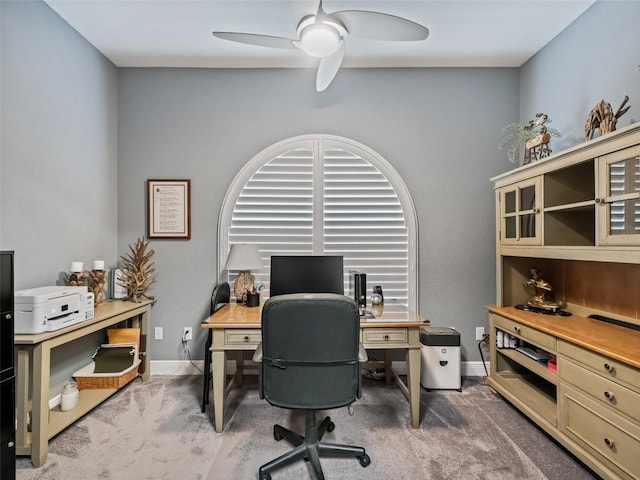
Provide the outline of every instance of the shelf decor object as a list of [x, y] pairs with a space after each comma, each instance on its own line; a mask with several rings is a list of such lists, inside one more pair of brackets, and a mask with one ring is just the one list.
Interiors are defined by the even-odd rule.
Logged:
[[121, 256], [123, 263], [121, 270], [121, 277], [116, 280], [117, 284], [127, 290], [127, 295], [123, 300], [130, 300], [137, 303], [141, 301], [143, 297], [149, 300], [153, 300], [155, 298], [146, 294], [147, 289], [155, 282], [155, 261], [151, 260], [154, 254], [154, 250], [149, 248], [149, 243], [144, 241], [142, 238], [138, 238], [134, 245], [129, 245], [130, 253]]
[[590, 112], [585, 125], [585, 140], [587, 141], [593, 139], [595, 132], [598, 128], [600, 136], [613, 132], [616, 128], [617, 120], [630, 109], [630, 105], [624, 108], [630, 97], [625, 96], [618, 110], [614, 114], [611, 104], [601, 100]]
[[94, 295], [94, 306], [99, 306], [105, 302], [104, 295], [105, 279], [106, 273], [104, 269], [104, 260], [95, 260], [92, 270], [88, 272], [90, 287]]
[[166, 180], [148, 179], [147, 184], [147, 237], [157, 239], [191, 239], [191, 218], [190, 197], [191, 181], [187, 179]]
[[70, 286], [85, 286], [87, 278], [87, 274], [84, 270], [83, 262], [73, 261], [71, 264], [69, 273], [65, 273], [67, 284]]
[[504, 136], [499, 143], [498, 148], [500, 150], [506, 149], [509, 161], [512, 163], [516, 163], [524, 151], [523, 165], [525, 165], [550, 155], [551, 151], [549, 144], [552, 137], [560, 137], [560, 133], [557, 130], [544, 125], [551, 122], [547, 114], [541, 113], [537, 113], [535, 120], [530, 120], [528, 124], [516, 123], [512, 123], [505, 126], [502, 130]]

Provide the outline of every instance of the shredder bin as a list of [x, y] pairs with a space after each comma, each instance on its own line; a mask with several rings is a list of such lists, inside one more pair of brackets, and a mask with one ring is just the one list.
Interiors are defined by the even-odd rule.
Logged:
[[420, 333], [422, 362], [421, 367], [421, 386], [427, 389], [454, 389], [461, 390], [460, 347], [460, 334], [455, 329], [446, 327], [420, 327]]

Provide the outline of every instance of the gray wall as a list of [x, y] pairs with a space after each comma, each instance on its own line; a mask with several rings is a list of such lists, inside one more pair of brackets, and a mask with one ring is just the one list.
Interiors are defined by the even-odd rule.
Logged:
[[[4, 1], [0, 2], [1, 22], [1, 74], [0, 237], [0, 248], [15, 251], [15, 289], [56, 284], [74, 260], [84, 261], [89, 269], [95, 259], [104, 259], [108, 266], [117, 260], [117, 104], [118, 70], [41, 1]], [[58, 348], [53, 353], [54, 372], [52, 392], [78, 368], [90, 362], [87, 353], [96, 340], [88, 339], [72, 348]]]
[[[494, 201], [488, 178], [511, 165], [497, 149], [501, 126], [517, 118], [518, 73], [516, 69], [343, 69], [329, 90], [322, 94], [314, 92], [313, 70], [122, 69], [120, 79], [119, 128], [119, 198], [127, 200], [120, 203], [118, 236], [120, 251], [142, 234], [145, 223], [144, 181], [148, 178], [190, 178], [192, 182], [192, 239], [188, 241], [151, 241], [156, 253], [158, 280], [153, 290], [158, 300], [153, 312], [153, 325], [164, 326], [164, 341], [151, 341], [152, 359], [179, 359], [183, 326], [197, 327], [206, 314], [211, 289], [216, 281], [217, 220], [221, 202], [232, 179], [245, 163], [267, 146], [293, 136], [312, 133], [333, 134], [356, 139], [384, 156], [405, 180], [417, 209], [420, 235], [420, 312], [435, 325], [452, 325], [461, 331], [467, 359], [479, 359], [473, 328], [488, 324], [483, 306], [495, 301]], [[196, 336], [194, 358], [202, 358], [203, 332]]]
[[204, 70], [116, 69], [42, 2], [1, 1], [2, 62], [1, 67], [0, 249], [16, 249], [16, 284], [18, 289], [54, 283], [73, 259], [90, 263], [99, 257], [112, 265], [145, 230], [144, 182], [148, 178], [191, 178], [193, 183], [193, 238], [189, 241], [154, 241], [159, 279], [152, 291], [159, 300], [153, 311], [153, 324], [165, 327], [165, 341], [151, 342], [152, 359], [173, 360], [182, 358], [179, 340], [183, 326], [195, 326], [194, 358], [200, 358], [204, 337], [197, 327], [207, 310], [211, 286], [215, 283], [216, 226], [220, 205], [228, 184], [244, 163], [268, 145], [297, 134], [322, 133], [351, 137], [382, 154], [404, 177], [418, 210], [420, 233], [420, 311], [436, 325], [453, 325], [462, 332], [465, 358], [478, 361], [473, 327], [487, 325], [483, 306], [495, 300], [493, 197], [489, 177], [514, 168], [496, 147], [502, 126], [518, 119], [524, 122], [540, 111], [550, 114], [553, 126], [565, 134], [554, 151], [581, 141], [584, 122], [590, 109], [603, 97], [617, 107], [625, 93], [631, 96], [632, 110], [620, 120], [620, 127], [637, 120], [640, 113], [640, 72], [636, 71], [640, 2], [599, 1], [521, 69], [344, 69], [326, 93], [314, 93], [312, 70]]
[[552, 149], [557, 152], [584, 141], [584, 125], [591, 109], [604, 98], [616, 111], [626, 95], [630, 96], [631, 109], [618, 120], [618, 128], [640, 121], [640, 8], [640, 1], [628, 1], [600, 0], [587, 10], [572, 24], [521, 68], [520, 93], [520, 120], [525, 122], [535, 117], [536, 112], [548, 113], [553, 122], [549, 125], [562, 132], [562, 138], [552, 140]]

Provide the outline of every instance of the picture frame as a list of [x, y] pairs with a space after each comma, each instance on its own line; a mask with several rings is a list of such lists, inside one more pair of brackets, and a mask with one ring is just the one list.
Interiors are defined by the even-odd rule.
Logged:
[[191, 236], [191, 207], [190, 203], [191, 179], [147, 179], [147, 238], [152, 239], [182, 239], [189, 240]]

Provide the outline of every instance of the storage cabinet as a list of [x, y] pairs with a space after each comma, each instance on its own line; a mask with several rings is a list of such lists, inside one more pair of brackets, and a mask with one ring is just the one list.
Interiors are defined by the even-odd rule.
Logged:
[[540, 210], [539, 206], [540, 192], [540, 182], [538, 178], [533, 178], [504, 188], [500, 193], [502, 240], [506, 244], [535, 245], [540, 244]]
[[15, 479], [15, 388], [13, 339], [14, 335], [14, 312], [13, 299], [14, 287], [13, 252], [3, 251], [0, 254], [0, 478], [8, 480]]
[[597, 200], [600, 205], [599, 210], [601, 218], [600, 244], [607, 245], [640, 245], [640, 145], [604, 156], [600, 159], [599, 196]]
[[[497, 305], [489, 307], [491, 368], [488, 384], [603, 478], [615, 480], [640, 479], [640, 314], [636, 300], [640, 297], [640, 124], [635, 124], [494, 178], [496, 205]], [[538, 314], [517, 309], [516, 305], [525, 303], [532, 293], [524, 288], [532, 268], [538, 268], [554, 288], [555, 297], [572, 316], [566, 317]], [[497, 348], [497, 338], [506, 335], [513, 336], [517, 344], [532, 349]], [[557, 360], [551, 369], [538, 354], [545, 354]]]

